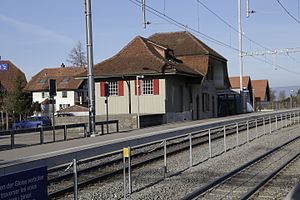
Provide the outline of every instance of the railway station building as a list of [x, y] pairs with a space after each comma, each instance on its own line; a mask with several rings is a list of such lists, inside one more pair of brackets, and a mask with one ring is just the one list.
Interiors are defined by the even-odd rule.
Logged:
[[[148, 38], [137, 36], [118, 53], [112, 57], [94, 66], [95, 94], [96, 115], [105, 115], [107, 107], [109, 114], [130, 114], [138, 113], [142, 115], [147, 115], [158, 118], [164, 123], [185, 120], [194, 120], [214, 117], [218, 117], [218, 101], [217, 90], [230, 91], [230, 84], [227, 72], [227, 60], [191, 34], [187, 32], [174, 32], [172, 33], [161, 33], [155, 34]], [[106, 97], [106, 90], [109, 90], [109, 97]], [[86, 72], [78, 76], [86, 77]]]

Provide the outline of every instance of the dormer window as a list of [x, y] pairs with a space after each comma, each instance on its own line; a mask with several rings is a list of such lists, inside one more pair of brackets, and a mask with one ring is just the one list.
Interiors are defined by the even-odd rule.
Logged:
[[70, 77], [64, 77], [62, 81], [60, 82], [64, 83], [68, 83], [70, 79]]
[[40, 79], [39, 78], [38, 83], [42, 84], [46, 83], [46, 79]]

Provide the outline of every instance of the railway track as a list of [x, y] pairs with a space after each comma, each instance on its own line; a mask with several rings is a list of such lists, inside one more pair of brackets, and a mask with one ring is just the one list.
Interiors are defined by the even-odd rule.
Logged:
[[[101, 181], [123, 172], [123, 160], [121, 151], [107, 155], [93, 158], [78, 162], [78, 187], [81, 188], [85, 187], [90, 184]], [[73, 173], [63, 171], [67, 167], [65, 166], [55, 168], [48, 170], [48, 196], [50, 200], [64, 195], [73, 191]], [[138, 147], [132, 148], [132, 167], [133, 169], [141, 167], [146, 164], [164, 158], [164, 148], [161, 141]], [[168, 140], [167, 147], [167, 157], [186, 150], [190, 148], [189, 139], [187, 136], [180, 137]], [[193, 137], [192, 148], [200, 145], [207, 144], [209, 139], [207, 130], [196, 133], [193, 133]], [[239, 124], [238, 129], [240, 132], [244, 130], [258, 127], [264, 124], [266, 125], [276, 120], [274, 119], [270, 119], [265, 121], [259, 119], [257, 122], [253, 121], [248, 124], [244, 123]], [[224, 127], [218, 127], [220, 128], [211, 129], [211, 141], [223, 138]], [[227, 136], [229, 136], [236, 133], [236, 124], [235, 124], [225, 127]], [[251, 140], [257, 137], [257, 134], [256, 136], [249, 139]]]
[[277, 173], [274, 172], [273, 176], [268, 181], [263, 187], [258, 189], [251, 197], [250, 199], [284, 199], [289, 193], [293, 188], [293, 187], [299, 183], [300, 177], [300, 153], [299, 153], [293, 157], [281, 166], [278, 169]]
[[299, 152], [300, 136], [299, 136], [275, 148], [251, 161], [236, 169], [228, 173], [223, 176], [216, 179], [191, 193], [183, 198], [182, 200], [195, 199], [247, 199], [251, 198], [256, 199], [254, 195], [263, 197], [264, 194], [263, 191], [269, 191], [265, 185], [267, 183], [271, 184], [270, 180], [274, 177], [296, 159], [299, 160]]

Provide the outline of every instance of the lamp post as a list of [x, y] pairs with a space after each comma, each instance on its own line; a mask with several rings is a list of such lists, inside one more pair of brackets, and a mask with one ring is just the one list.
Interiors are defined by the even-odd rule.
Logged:
[[143, 79], [144, 77], [143, 75], [139, 75], [137, 76], [136, 77], [136, 83], [137, 99], [137, 127], [139, 130], [140, 126], [140, 107], [139, 103], [140, 104], [139, 100], [140, 92], [140, 86], [139, 79]]

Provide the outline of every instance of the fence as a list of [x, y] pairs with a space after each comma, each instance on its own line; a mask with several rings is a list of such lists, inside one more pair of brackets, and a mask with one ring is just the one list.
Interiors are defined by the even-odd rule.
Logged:
[[[123, 193], [125, 197], [133, 192], [134, 183], [132, 173], [132, 171], [135, 166], [132, 165], [132, 152], [136, 150], [155, 145], [155, 149], [161, 147], [163, 152], [162, 159], [162, 180], [171, 175], [178, 173], [178, 168], [176, 172], [170, 173], [168, 162], [168, 155], [173, 154], [175, 151], [168, 147], [172, 144], [186, 142], [187, 144], [185, 148], [188, 152], [186, 157], [188, 161], [186, 168], [190, 168], [196, 163], [195, 159], [195, 153], [193, 152], [197, 145], [202, 144], [207, 145], [206, 157], [202, 158], [204, 160], [198, 160], [197, 164], [211, 158], [248, 143], [264, 135], [271, 134], [277, 130], [287, 127], [300, 122], [300, 112], [298, 111], [283, 112], [255, 117], [256, 118], [251, 117], [235, 122], [230, 121], [227, 123], [222, 123], [200, 130], [189, 132], [173, 137], [169, 137], [151, 142], [135, 146], [128, 146], [117, 152], [122, 155], [123, 159], [123, 182], [124, 186]], [[77, 168], [76, 163], [79, 161], [75, 159], [71, 161], [73, 165], [74, 180], [77, 180]], [[78, 192], [77, 183], [74, 181], [74, 199], [78, 199]], [[149, 152], [155, 150], [153, 149], [149, 150], [143, 150]], [[142, 176], [136, 175], [136, 179]], [[202, 142], [201, 138], [206, 138]], [[136, 190], [140, 190], [142, 188], [136, 188]], [[214, 145], [220, 148], [214, 148]], [[144, 175], [146, 174], [141, 172], [139, 173]], [[113, 152], [114, 156], [117, 153]]]
[[[12, 149], [16, 147], [16, 136], [23, 135], [22, 139], [24, 142], [24, 137], [32, 137], [32, 134], [34, 134], [38, 133], [39, 137], [39, 144], [44, 144], [45, 142], [45, 132], [48, 131], [52, 132], [52, 139], [51, 143], [56, 141], [57, 131], [63, 131], [63, 139], [61, 140], [65, 141], [72, 138], [68, 138], [68, 129], [81, 128], [83, 128], [83, 136], [81, 137], [88, 137], [89, 135], [87, 129], [88, 131], [88, 124], [86, 123], [79, 123], [77, 124], [72, 124], [62, 125], [42, 127], [35, 128], [21, 129], [16, 130], [14, 129], [9, 130], [0, 132], [0, 137], [10, 137], [10, 142], [9, 147]], [[105, 134], [105, 130], [106, 128], [106, 133], [109, 133], [110, 128], [109, 127], [110, 124], [115, 124], [115, 131], [119, 133], [119, 121], [117, 120], [110, 120], [108, 121], [104, 121], [96, 122], [95, 125], [100, 127], [101, 134]], [[8, 145], [6, 144], [2, 144], [2, 146]], [[0, 142], [0, 146], [1, 148], [1, 144]], [[5, 138], [1, 139], [4, 140]], [[28, 133], [30, 134], [25, 134]]]

